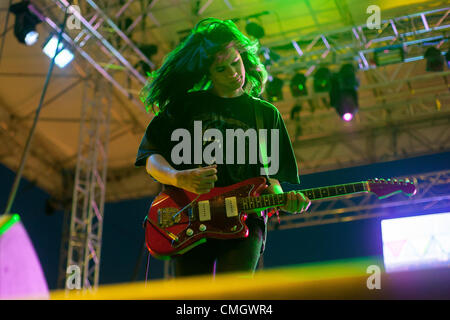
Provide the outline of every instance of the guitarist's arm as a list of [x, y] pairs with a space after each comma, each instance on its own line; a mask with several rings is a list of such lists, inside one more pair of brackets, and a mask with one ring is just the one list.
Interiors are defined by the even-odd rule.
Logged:
[[208, 193], [214, 186], [215, 181], [217, 181], [217, 172], [216, 165], [196, 169], [182, 170], [175, 170], [161, 154], [153, 154], [147, 158], [146, 167], [146, 172], [162, 184], [171, 185], [198, 194]]

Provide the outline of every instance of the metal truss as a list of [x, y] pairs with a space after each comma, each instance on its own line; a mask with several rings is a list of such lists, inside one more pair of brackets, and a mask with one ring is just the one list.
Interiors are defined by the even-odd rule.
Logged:
[[102, 78], [96, 80], [94, 76], [92, 98], [88, 97], [88, 83], [86, 81], [84, 102], [81, 119], [78, 159], [75, 176], [67, 258], [67, 267], [74, 265], [80, 267], [81, 285], [85, 291], [97, 287], [99, 279], [99, 273], [102, 237], [103, 217], [105, 198], [109, 130], [110, 110], [111, 105], [109, 84]]
[[280, 215], [280, 223], [275, 219], [271, 219], [269, 225], [269, 230], [277, 230], [297, 228], [319, 225], [352, 221], [364, 219], [379, 218], [391, 218], [409, 214], [412, 212], [422, 213], [426, 210], [448, 210], [450, 207], [450, 170], [420, 174], [407, 177], [396, 177], [400, 179], [409, 178], [415, 181], [417, 188], [417, 193], [410, 198], [400, 195], [395, 195], [388, 199], [378, 200], [375, 195], [369, 194], [351, 196], [341, 199], [324, 199], [312, 202], [308, 214], [288, 215]]
[[[56, 32], [60, 31], [59, 21], [65, 10], [69, 10], [74, 20], [71, 25], [64, 28], [63, 39], [120, 92], [137, 106], [141, 111], [145, 112], [144, 107], [137, 97], [140, 90], [146, 81], [146, 76], [143, 70], [137, 66], [142, 62], [146, 64], [153, 69], [155, 65], [142, 52], [127, 35], [132, 31], [142, 17], [140, 16], [123, 32], [113, 21], [112, 16], [117, 20], [123, 13], [133, 0], [127, 1], [123, 6], [102, 10], [93, 0], [87, 0], [83, 2], [82, 12], [72, 9], [68, 0], [39, 0], [32, 2], [42, 20]], [[154, 5], [154, 0], [148, 10]]]
[[428, 43], [436, 43], [439, 47], [448, 40], [446, 34], [450, 28], [450, 8], [442, 8], [381, 21], [379, 29], [370, 29], [367, 25], [351, 26], [323, 33], [314, 33], [299, 37], [297, 35], [302, 30], [291, 30], [292, 38], [290, 43], [282, 41], [267, 43], [264, 46], [277, 52], [286, 51], [295, 53], [282, 56], [280, 60], [270, 67], [270, 74], [282, 74], [291, 73], [297, 70], [307, 70], [305, 76], [310, 75], [318, 66], [323, 65], [331, 66], [346, 62], [357, 61], [361, 70], [367, 70], [376, 67], [370, 54], [379, 49], [389, 47], [400, 46], [406, 51], [405, 62], [423, 59], [423, 52], [418, 44]]
[[296, 102], [305, 106], [312, 105], [317, 109], [313, 112], [304, 112], [297, 118], [285, 120], [290, 136], [294, 139], [293, 144], [302, 174], [404, 158], [442, 152], [450, 150], [450, 96], [447, 79], [450, 71], [430, 72], [418, 76], [408, 77], [418, 68], [424, 67], [413, 63], [395, 65], [389, 73], [385, 68], [365, 71], [364, 76], [372, 79], [358, 90], [360, 97], [360, 108], [353, 121], [349, 123], [342, 121], [333, 108], [329, 107], [326, 95], [321, 93], [296, 99]]

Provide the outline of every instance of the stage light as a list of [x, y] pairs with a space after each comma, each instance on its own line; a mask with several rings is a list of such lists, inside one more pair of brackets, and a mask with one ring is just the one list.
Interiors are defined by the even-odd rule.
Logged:
[[341, 68], [338, 75], [340, 88], [342, 90], [356, 90], [356, 89], [359, 85], [358, 81], [356, 78], [355, 71], [355, 67], [351, 64], [344, 64]]
[[308, 94], [308, 92], [306, 84], [306, 77], [302, 74], [297, 72], [291, 80], [290, 85], [291, 92], [294, 97], [303, 96], [309, 95]]
[[424, 57], [427, 61], [426, 67], [426, 71], [436, 72], [443, 71], [444, 67], [444, 58], [442, 55], [440, 50], [434, 47], [429, 47], [425, 52]]
[[49, 299], [49, 292], [47, 282], [38, 256], [31, 240], [18, 214], [5, 214], [0, 216], [0, 300], [23, 299]]
[[314, 91], [317, 92], [328, 92], [331, 88], [330, 79], [331, 81], [331, 73], [329, 69], [324, 67], [322, 67], [317, 70], [314, 75]]
[[262, 26], [254, 22], [247, 22], [245, 29], [248, 35], [249, 35], [257, 39], [260, 39], [265, 36], [265, 32]]
[[347, 122], [351, 121], [358, 110], [358, 96], [357, 92], [358, 82], [355, 75], [353, 65], [349, 64], [345, 64], [341, 68], [338, 74], [332, 74], [330, 84], [331, 84], [330, 95], [330, 103], [336, 110], [336, 111], [343, 120]]
[[377, 66], [383, 66], [391, 64], [401, 63], [404, 62], [404, 52], [403, 47], [399, 46], [391, 46], [393, 47], [388, 47], [376, 49], [374, 52], [374, 61]]
[[282, 93], [283, 82], [282, 80], [276, 77], [272, 77], [272, 78], [268, 80], [266, 87], [266, 94], [269, 101], [272, 102], [283, 100], [283, 91]]
[[36, 43], [39, 37], [39, 33], [35, 31], [31, 31], [27, 33], [24, 40], [26, 45], [30, 46]]
[[[55, 63], [58, 67], [63, 68], [73, 60], [74, 56], [75, 55], [66, 48], [64, 48], [64, 43], [60, 42], [58, 50], [62, 49], [57, 55], [55, 59]], [[50, 59], [52, 59], [55, 53], [57, 44], [58, 42], [58, 37], [54, 35], [50, 37], [48, 41], [44, 44], [43, 51]]]
[[334, 106], [336, 110], [339, 115], [344, 121], [349, 122], [354, 118], [354, 116], [358, 110], [358, 101], [357, 94], [355, 90], [340, 90], [339, 95], [336, 105]]
[[347, 121], [347, 122], [352, 120], [353, 118], [353, 114], [348, 112], [346, 113], [342, 116], [343, 120]]
[[36, 30], [36, 25], [41, 22], [39, 18], [28, 10], [29, 1], [23, 1], [18, 3], [11, 5], [9, 9], [15, 15], [14, 34], [18, 40], [20, 42], [29, 46], [33, 45], [38, 41], [39, 34]]

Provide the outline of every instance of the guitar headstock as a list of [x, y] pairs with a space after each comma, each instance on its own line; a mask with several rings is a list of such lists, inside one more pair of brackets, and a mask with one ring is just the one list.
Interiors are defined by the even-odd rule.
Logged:
[[367, 181], [368, 185], [369, 185], [370, 191], [374, 193], [381, 199], [391, 196], [398, 193], [402, 193], [408, 196], [411, 196], [417, 193], [416, 187], [414, 183], [408, 179], [382, 179], [374, 178], [376, 179], [371, 179]]

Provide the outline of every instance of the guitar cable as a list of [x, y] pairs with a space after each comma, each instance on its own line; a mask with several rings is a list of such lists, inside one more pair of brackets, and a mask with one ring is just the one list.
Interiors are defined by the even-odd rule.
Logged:
[[173, 221], [176, 217], [177, 216], [183, 211], [187, 208], [191, 206], [192, 206], [192, 205], [200, 196], [200, 194], [188, 204], [173, 215], [172, 217]]
[[148, 250], [147, 251], [148, 258], [147, 261], [146, 268], [145, 283], [145, 288], [147, 285], [148, 274], [149, 268], [150, 254]]

